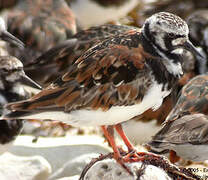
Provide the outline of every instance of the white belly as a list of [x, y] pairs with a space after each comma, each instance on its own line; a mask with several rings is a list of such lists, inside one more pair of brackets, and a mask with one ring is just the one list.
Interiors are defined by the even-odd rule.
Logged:
[[69, 112], [60, 112], [56, 111], [50, 112], [45, 112], [23, 117], [26, 119], [32, 119], [30, 118], [39, 119], [45, 119], [58, 120], [64, 122], [73, 126], [92, 126], [111, 125], [123, 122], [132, 119], [132, 118], [141, 114], [147, 110], [151, 108], [154, 110], [158, 109], [162, 103], [162, 102], [164, 98], [165, 97], [170, 94], [170, 91], [162, 91], [162, 85], [155, 82], [145, 95], [141, 103], [135, 105], [125, 106], [115, 106], [111, 107], [108, 111], [102, 111], [101, 109], [95, 110], [90, 110], [82, 109]]
[[138, 0], [132, 0], [128, 1], [124, 4], [120, 6], [106, 7], [102, 7], [93, 1], [89, 0], [76, 0], [74, 3], [72, 0], [71, 4], [71, 8], [77, 18], [82, 26], [85, 28], [106, 23], [110, 21], [114, 21], [119, 19], [119, 18], [123, 17], [129, 12], [138, 4]]

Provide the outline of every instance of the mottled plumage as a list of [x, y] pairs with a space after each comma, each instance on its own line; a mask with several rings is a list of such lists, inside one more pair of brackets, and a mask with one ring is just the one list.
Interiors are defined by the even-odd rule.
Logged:
[[[60, 76], [67, 72], [69, 68], [83, 53], [94, 45], [100, 42], [109, 37], [120, 34], [132, 29], [136, 29], [134, 27], [118, 25], [103, 25], [101, 26], [92, 27], [86, 30], [83, 30], [74, 35], [71, 39], [64, 41], [52, 48], [42, 54], [42, 55], [25, 66], [25, 70], [27, 74], [31, 76], [35, 80], [45, 86], [49, 84]], [[42, 73], [37, 73], [41, 70]]]
[[[208, 116], [208, 74], [200, 75], [195, 77], [186, 84], [182, 89], [179, 96], [177, 103], [168, 116], [163, 127], [152, 139], [148, 144], [150, 150], [159, 153], [165, 153], [170, 150], [174, 151], [181, 157], [186, 159], [195, 161], [206, 160], [206, 156], [208, 152], [206, 145], [208, 141], [207, 137], [208, 127], [207, 114]], [[193, 154], [193, 156], [190, 155]]]
[[[0, 112], [1, 116], [3, 113], [3, 107], [6, 103], [11, 102], [19, 101], [30, 97], [32, 95], [24, 89], [23, 84], [28, 84], [28, 82], [37, 88], [38, 87], [40, 87], [28, 77], [25, 74], [23, 70], [23, 66], [21, 62], [16, 58], [12, 56], [0, 56]], [[6, 144], [11, 144], [11, 143], [20, 132], [23, 126], [23, 122], [20, 120], [4, 120], [0, 121], [0, 152], [3, 152], [7, 149], [1, 146], [9, 146]]]
[[169, 121], [173, 121], [184, 115], [189, 114], [202, 113], [208, 115], [208, 75], [206, 74], [202, 75], [199, 75], [195, 77], [186, 84], [182, 89], [179, 95], [178, 101], [177, 102], [175, 106], [167, 117], [166, 122]]
[[199, 10], [192, 13], [187, 19], [187, 23], [189, 27], [190, 31], [190, 37], [193, 42], [196, 46], [201, 46], [206, 53], [208, 52], [208, 36], [207, 38], [208, 30], [208, 10], [204, 9], [203, 10]]
[[171, 150], [175, 151], [179, 156], [187, 160], [198, 161], [202, 161], [207, 160], [208, 148], [207, 149], [208, 141], [208, 117], [203, 114], [199, 114], [195, 113], [197, 114], [185, 115], [173, 121], [168, 121], [165, 125], [152, 139], [147, 145], [151, 150], [152, 152], [159, 153], [166, 153]]
[[[149, 89], [154, 83], [161, 84], [161, 88], [169, 95], [171, 88], [179, 76], [172, 76], [172, 74], [168, 72], [165, 66], [161, 61], [160, 56], [153, 56], [147, 52], [145, 52], [141, 43], [144, 43], [146, 50], [149, 49], [143, 36], [136, 30], [131, 30], [108, 39], [100, 43], [87, 51], [71, 66], [66, 74], [61, 78], [57, 79], [54, 83], [31, 99], [32, 100], [21, 104], [20, 108], [14, 104], [15, 109], [19, 110], [24, 109], [24, 111], [29, 110], [46, 108], [54, 105], [61, 109], [64, 108], [65, 112], [69, 111], [83, 109], [95, 110], [100, 108], [105, 111], [109, 109], [113, 106], [129, 106], [140, 103]], [[161, 104], [153, 104], [153, 107], [158, 108]], [[44, 99], [44, 104], [42, 103], [42, 99]], [[162, 101], [157, 102], [162, 104]]]
[[20, 0], [16, 6], [4, 13], [4, 16], [7, 18], [8, 30], [24, 42], [28, 47], [23, 51], [14, 50], [12, 53], [22, 59], [24, 63], [28, 61], [32, 58], [37, 57], [42, 52], [70, 37], [76, 33], [76, 27], [75, 18], [72, 12], [66, 3], [62, 0], [44, 0], [46, 1], [38, 0]]
[[[103, 131], [114, 151], [115, 159], [125, 168], [124, 161], [131, 162], [131, 158], [122, 158], [113, 138], [113, 126], [115, 128], [124, 141], [128, 148], [129, 152], [133, 151], [133, 147], [126, 137], [119, 123], [126, 121], [141, 114], [149, 109], [155, 110], [159, 108], [164, 98], [169, 95], [174, 85], [181, 76], [182, 72], [180, 53], [176, 50], [180, 48], [186, 49], [200, 56], [198, 52], [188, 39], [188, 25], [180, 18], [170, 13], [162, 12], [152, 16], [146, 20], [141, 30], [133, 29], [108, 38], [97, 44], [88, 50], [80, 57], [76, 61], [73, 65], [69, 67], [68, 72], [42, 91], [28, 100], [7, 105], [8, 110], [12, 111], [3, 117], [6, 118], [22, 118], [55, 119], [59, 118], [59, 120], [74, 126], [94, 125], [98, 125], [102, 126]], [[136, 160], [141, 160], [135, 152]]]
[[[204, 57], [205, 55], [207, 60], [208, 54], [208, 10], [204, 9], [205, 10], [200, 10], [196, 11], [189, 16], [188, 15], [187, 22], [190, 29], [190, 38], [196, 46], [200, 47], [200, 51], [204, 53]], [[206, 59], [205, 63], [204, 61], [202, 61], [198, 63], [199, 69], [204, 69], [207, 71], [208, 64]]]

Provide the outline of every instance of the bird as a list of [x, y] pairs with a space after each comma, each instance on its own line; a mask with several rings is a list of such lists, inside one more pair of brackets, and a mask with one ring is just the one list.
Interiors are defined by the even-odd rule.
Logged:
[[66, 1], [74, 13], [81, 27], [81, 28], [85, 29], [96, 25], [100, 25], [105, 24], [111, 21], [116, 21], [120, 18], [124, 17], [140, 3], [136, 0], [118, 0], [114, 1], [98, 0], [86, 0], [84, 1], [80, 0], [76, 0], [70, 1], [72, 0], [66, 0]]
[[[65, 74], [56, 80], [37, 94], [27, 100], [8, 104], [5, 107], [9, 112], [3, 115], [2, 118], [9, 119], [17, 118], [18, 119], [58, 119], [73, 126], [100, 126], [105, 136], [113, 149], [114, 157], [119, 164], [128, 170], [124, 163], [141, 160], [144, 153], [137, 152], [124, 133], [121, 123], [141, 114], [149, 109], [157, 110], [160, 107], [164, 98], [170, 94], [174, 85], [184, 72], [182, 72], [180, 51], [176, 50], [180, 48], [192, 51], [192, 53], [200, 55], [196, 49], [189, 40], [188, 35], [189, 31], [186, 22], [176, 15], [166, 12], [161, 12], [153, 15], [146, 20], [140, 31], [134, 29], [111, 37], [95, 45], [78, 58]], [[123, 156], [116, 144], [113, 134], [114, 127], [128, 148], [127, 156]]]
[[[41, 87], [26, 75], [23, 70], [23, 65], [20, 60], [10, 55], [7, 51], [6, 47], [1, 46], [0, 51], [0, 114], [3, 115], [3, 107], [6, 103], [11, 102], [22, 100], [30, 97], [30, 93], [23, 88], [23, 84], [31, 86], [36, 88], [41, 89]], [[11, 146], [13, 141], [20, 132], [23, 126], [23, 121], [19, 120], [4, 120], [0, 122], [0, 152], [1, 154], [7, 150]], [[5, 22], [1, 16], [0, 18], [0, 41], [18, 47], [20, 50], [24, 48], [25, 44], [8, 32], [6, 28]]]
[[18, 2], [15, 6], [8, 10], [4, 12], [4, 19], [7, 20], [8, 31], [12, 33], [26, 44], [24, 51], [20, 51], [14, 48], [10, 49], [10, 54], [15, 56], [19, 58], [24, 64], [31, 59], [40, 55], [44, 51], [58, 43], [62, 41], [67, 39], [76, 33], [77, 29], [75, 17], [73, 13], [67, 4], [64, 0], [49, 0], [45, 1], [39, 0], [35, 1], [31, 0], [23, 0]]
[[198, 46], [202, 47], [203, 49], [206, 53], [206, 55], [208, 50], [207, 47], [207, 29], [208, 19], [207, 14], [208, 16], [208, 10], [204, 9], [199, 9], [201, 10], [197, 10], [190, 14], [187, 18], [187, 23], [189, 27], [190, 31], [190, 38], [195, 45]]
[[208, 116], [204, 114], [200, 113], [190, 114], [182, 116], [176, 120], [167, 122], [163, 128], [157, 133], [147, 145], [151, 152], [163, 154], [171, 152], [172, 158], [170, 155], [170, 161], [173, 163], [178, 161], [181, 157], [186, 160], [197, 162], [203, 161], [207, 160], [207, 156], [208, 150], [207, 146], [208, 138], [207, 134], [208, 130]]
[[[20, 60], [12, 56], [0, 56], [0, 114], [2, 115], [4, 110], [3, 107], [5, 104], [9, 102], [13, 102], [25, 99], [30, 97], [32, 95], [26, 90], [25, 90], [23, 85], [30, 85], [33, 87], [40, 89], [40, 86], [37, 84], [26, 75], [23, 70], [23, 65]], [[0, 122], [0, 153], [2, 153], [6, 151], [12, 144], [16, 137], [20, 132], [23, 126], [23, 121], [19, 120], [3, 120], [1, 121]]]
[[186, 114], [202, 113], [206, 115], [208, 115], [208, 100], [207, 96], [208, 94], [207, 90], [208, 86], [208, 74], [202, 74], [204, 75], [199, 75], [193, 78], [184, 86], [179, 94], [179, 96], [176, 104], [167, 117], [165, 121], [165, 123], [169, 121], [173, 121]]
[[[106, 24], [99, 26], [95, 26], [85, 30], [81, 30], [69, 39], [51, 48], [38, 57], [27, 64], [24, 67], [25, 72], [34, 80], [40, 84], [45, 87], [48, 85], [60, 76], [67, 72], [69, 67], [86, 51], [92, 47], [96, 44], [106, 39], [133, 29], [142, 30], [139, 28], [131, 26], [119, 25]], [[127, 122], [123, 127], [131, 128], [132, 125], [131, 122], [138, 126], [139, 122], [142, 126], [146, 126], [149, 130], [148, 133], [144, 137], [143, 134], [145, 132], [141, 132], [143, 138], [138, 138], [141, 145], [152, 137], [160, 128], [161, 123], [163, 122], [173, 107], [175, 102], [172, 97], [174, 95], [170, 95], [165, 98], [162, 104], [158, 110], [154, 111], [151, 109], [148, 110], [141, 115], [130, 122]], [[182, 87], [184, 85], [194, 76], [199, 73], [196, 63], [197, 59], [195, 59], [191, 52], [183, 50], [185, 51], [182, 54], [182, 67], [184, 74], [180, 79], [176, 90], [174, 90], [174, 94], [177, 94]], [[131, 132], [133, 137], [136, 134], [131, 130], [127, 132]], [[155, 125], [151, 125], [156, 121]], [[40, 70], [43, 73], [39, 73]]]
[[[200, 147], [204, 147], [206, 140], [206, 127], [208, 111], [208, 97], [207, 99], [208, 91], [208, 74], [202, 74], [204, 75], [199, 75], [190, 80], [182, 89], [179, 95], [178, 100], [176, 104], [167, 117], [162, 128], [152, 138], [152, 140], [147, 143], [146, 146], [150, 151], [158, 154], [170, 152], [170, 158], [172, 162], [175, 162], [179, 159], [175, 157], [179, 154], [183, 158], [188, 160], [195, 161], [206, 160], [204, 152], [199, 149], [196, 151], [195, 147], [201, 145]], [[190, 157], [191, 152], [194, 156]], [[188, 151], [188, 148], [193, 149]]]
[[[197, 10], [190, 14], [186, 19], [188, 25], [190, 30], [190, 34], [189, 35], [190, 39], [193, 43], [203, 55], [207, 60], [208, 55], [207, 36], [207, 27], [208, 21], [207, 14], [208, 16], [208, 11], [204, 9], [200, 9], [202, 10]], [[208, 63], [205, 61], [200, 60], [199, 62], [198, 60], [196, 65], [199, 67], [199, 71], [205, 73], [207, 72]]]
[[[37, 58], [36, 58], [29, 63], [24, 65], [24, 69], [26, 73], [36, 81], [43, 86], [47, 86], [48, 85], [55, 80], [60, 76], [67, 72], [68, 68], [86, 51], [92, 47], [96, 44], [111, 36], [119, 34], [135, 28], [130, 26], [120, 25], [105, 24], [100, 26], [94, 26], [88, 29], [82, 30], [75, 34], [71, 38], [60, 43], [44, 52]], [[41, 70], [44, 73], [37, 73]]]

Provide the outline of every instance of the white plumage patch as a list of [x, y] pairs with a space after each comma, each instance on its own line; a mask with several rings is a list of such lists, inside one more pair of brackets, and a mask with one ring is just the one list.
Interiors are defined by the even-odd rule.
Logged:
[[82, 26], [87, 28], [88, 27], [96, 25], [100, 25], [106, 23], [110, 21], [114, 21], [119, 19], [119, 18], [123, 17], [129, 12], [138, 4], [138, 0], [132, 0], [126, 1], [126, 3], [120, 6], [104, 7], [99, 6], [95, 1], [89, 0], [76, 0], [74, 3], [72, 0], [71, 5], [71, 7], [77, 18]]
[[170, 91], [162, 91], [162, 84], [157, 84], [159, 83], [154, 82], [149, 90], [148, 90], [141, 103], [129, 106], [114, 106], [110, 108], [110, 109], [106, 111], [102, 111], [101, 109], [95, 110], [90, 110], [84, 109], [72, 111], [70, 113], [60, 112], [62, 111], [45, 112], [37, 114], [26, 116], [20, 118], [31, 119], [47, 119], [58, 120], [64, 122], [73, 126], [91, 126], [110, 125], [120, 123], [128, 120], [132, 118], [141, 114], [147, 110], [151, 108], [154, 110], [158, 109], [162, 103], [164, 96], [165, 98], [168, 94], [169, 96]]

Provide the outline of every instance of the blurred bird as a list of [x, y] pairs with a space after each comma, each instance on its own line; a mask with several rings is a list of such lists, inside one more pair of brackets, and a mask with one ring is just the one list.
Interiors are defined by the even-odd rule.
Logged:
[[198, 46], [202, 47], [206, 54], [208, 53], [208, 36], [207, 38], [208, 32], [208, 10], [204, 9], [203, 10], [199, 10], [195, 11], [187, 17], [187, 23], [189, 27], [190, 31], [190, 38], [195, 45]]
[[[158, 153], [166, 153], [172, 150], [174, 151], [183, 158], [194, 161], [206, 160], [207, 156], [205, 157], [204, 151], [208, 151], [204, 146], [207, 140], [206, 133], [207, 129], [206, 128], [208, 124], [207, 118], [208, 112], [208, 75], [207, 74], [201, 75], [195, 77], [186, 84], [183, 88], [178, 99], [177, 103], [168, 116], [165, 122], [164, 126], [152, 139], [147, 145], [149, 149], [153, 152]], [[170, 157], [173, 162], [176, 161], [174, 156]], [[175, 155], [172, 152], [171, 155]], [[192, 157], [189, 155], [192, 154]]]
[[[57, 116], [61, 122], [62, 121], [74, 126], [101, 126], [105, 136], [108, 140], [114, 151], [114, 157], [124, 168], [129, 169], [123, 164], [126, 162], [140, 161], [145, 159], [144, 153], [137, 153], [129, 141], [122, 129], [121, 123], [141, 114], [149, 109], [157, 110], [160, 107], [164, 98], [170, 94], [171, 90], [183, 73], [182, 71], [180, 53], [177, 49], [186, 49], [200, 56], [198, 52], [188, 39], [188, 35], [189, 31], [186, 22], [177, 16], [166, 12], [162, 12], [154, 15], [146, 20], [141, 30], [134, 29], [111, 37], [94, 46], [88, 50], [69, 68], [68, 72], [58, 79], [52, 84], [30, 99], [20, 102], [8, 104], [7, 109], [12, 111], [2, 117], [8, 119], [16, 118], [25, 119], [46, 119], [57, 120]], [[116, 145], [113, 134], [113, 128], [115, 128], [127, 146], [129, 154], [123, 157]]]
[[137, 0], [84, 0], [86, 1], [80, 0], [76, 0], [70, 1], [72, 0], [66, 0], [67, 4], [68, 3], [75, 15], [82, 28], [88, 28], [92, 26], [105, 24], [105, 23], [113, 21], [117, 21], [118, 19], [123, 17], [127, 15], [132, 9], [136, 7], [136, 5], [140, 2]]
[[[190, 38], [194, 44], [195, 45], [201, 48], [200, 51], [203, 52], [207, 60], [208, 56], [208, 10], [204, 9], [205, 10], [200, 10], [196, 11], [189, 16], [188, 15], [187, 22], [187, 23], [190, 29]], [[206, 72], [207, 70], [208, 65], [207, 61], [204, 62], [202, 61], [198, 63], [198, 64], [202, 72], [204, 68], [205, 70]]]
[[[3, 112], [3, 107], [6, 103], [11, 102], [22, 100], [30, 97], [30, 94], [23, 88], [23, 84], [25, 84], [36, 88], [41, 89], [41, 87], [27, 76], [25, 74], [23, 70], [23, 64], [16, 58], [12, 56], [9, 56], [5, 48], [3, 51], [1, 46], [0, 53], [0, 108], [0, 114], [4, 113]], [[0, 121], [0, 153], [1, 153], [5, 152], [12, 143], [12, 142], [15, 138], [20, 132], [24, 123], [20, 120], [2, 120], [4, 121]], [[4, 41], [10, 43], [8, 44], [14, 45], [21, 49], [25, 48], [24, 47], [24, 44], [18, 39], [11, 34], [6, 30], [6, 26], [4, 21], [0, 16], [0, 42]]]
[[[25, 84], [40, 89], [40, 86], [30, 79], [24, 72], [22, 63], [16, 58], [12, 56], [0, 56], [0, 114], [4, 113], [3, 112], [3, 107], [6, 103], [11, 102], [13, 102], [25, 99], [30, 97], [32, 95], [24, 89], [23, 85]], [[11, 144], [12, 142], [15, 138], [20, 132], [24, 123], [20, 120], [2, 120], [4, 121], [0, 121], [0, 153], [4, 152]]]
[[76, 33], [76, 25], [75, 18], [72, 12], [64, 0], [48, 0], [44, 1], [40, 0], [22, 0], [18, 1], [17, 5], [5, 12], [4, 11], [4, 16], [7, 20], [8, 28], [9, 32], [10, 32], [20, 39], [26, 44], [27, 48], [24, 49], [24, 51], [20, 51], [17, 49], [11, 49], [9, 53], [21, 59], [24, 64], [31, 59], [39, 56], [41, 52], [43, 52], [53, 46], [62, 41], [67, 39]]
[[198, 114], [185, 115], [173, 121], [168, 121], [165, 125], [152, 139], [147, 145], [147, 148], [152, 152], [159, 154], [164, 154], [170, 152], [170, 161], [173, 163], [177, 162], [181, 157], [186, 160], [198, 162], [199, 161], [204, 161], [208, 159], [207, 155], [208, 151], [207, 145], [208, 139], [208, 134], [207, 136], [208, 128], [208, 116], [204, 114], [200, 114], [196, 113]]
[[207, 115], [208, 115], [208, 90], [207, 92], [208, 86], [208, 75], [206, 74], [202, 75], [199, 75], [195, 77], [191, 80], [183, 87], [178, 99], [177, 103], [168, 116], [165, 122], [165, 123], [169, 121], [173, 121], [186, 114], [190, 114], [201, 113]]

